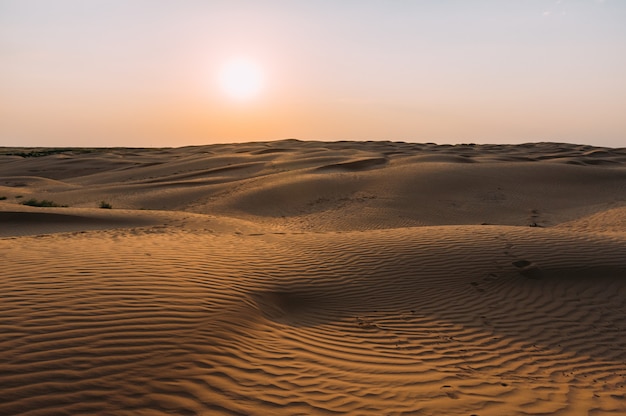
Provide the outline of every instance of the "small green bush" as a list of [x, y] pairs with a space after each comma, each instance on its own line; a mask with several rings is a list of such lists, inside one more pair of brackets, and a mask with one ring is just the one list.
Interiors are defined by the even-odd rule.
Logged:
[[43, 200], [39, 201], [33, 198], [26, 201], [22, 202], [22, 205], [24, 205], [36, 207], [68, 207], [65, 205], [60, 205], [55, 203], [55, 202], [47, 200]]
[[102, 209], [112, 209], [112, 205], [111, 204], [101, 200], [99, 208], [100, 207]]
[[18, 151], [21, 149], [16, 149], [13, 151], [4, 151], [0, 150], [0, 154], [10, 156], [19, 156], [25, 158], [32, 158], [43, 157], [58, 154], [68, 153], [75, 154], [79, 154], [92, 153], [96, 149], [78, 148], [33, 148], [29, 149], [24, 147], [23, 151]]

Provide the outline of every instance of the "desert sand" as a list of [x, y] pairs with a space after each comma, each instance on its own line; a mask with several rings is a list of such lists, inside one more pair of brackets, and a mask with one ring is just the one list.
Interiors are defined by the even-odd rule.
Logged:
[[[0, 149], [0, 415], [166, 415], [275, 415], [345, 414], [366, 415], [622, 415], [626, 413], [626, 150], [558, 143], [444, 146], [395, 142], [315, 142], [283, 141], [157, 149]], [[65, 207], [23, 206], [29, 199], [52, 201]], [[98, 208], [103, 201], [113, 209]]]

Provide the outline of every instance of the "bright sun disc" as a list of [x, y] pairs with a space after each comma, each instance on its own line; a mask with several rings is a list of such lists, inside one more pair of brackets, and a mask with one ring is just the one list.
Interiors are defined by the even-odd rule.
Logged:
[[253, 62], [245, 59], [238, 59], [226, 63], [222, 68], [219, 74], [219, 84], [222, 90], [230, 97], [236, 99], [249, 99], [257, 95], [261, 90], [263, 86], [263, 75], [260, 67]]

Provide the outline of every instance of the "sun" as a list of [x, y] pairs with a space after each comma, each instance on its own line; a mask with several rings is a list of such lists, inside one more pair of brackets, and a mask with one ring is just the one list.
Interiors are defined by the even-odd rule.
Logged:
[[256, 97], [262, 91], [264, 84], [264, 79], [263, 72], [260, 66], [251, 60], [243, 58], [238, 58], [226, 62], [221, 68], [218, 77], [218, 82], [220, 87], [226, 95], [233, 99], [240, 100], [247, 100]]

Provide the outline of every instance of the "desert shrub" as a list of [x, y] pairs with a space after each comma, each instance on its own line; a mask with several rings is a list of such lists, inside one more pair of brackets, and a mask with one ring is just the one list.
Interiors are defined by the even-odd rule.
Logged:
[[8, 198], [5, 196], [0, 196], [0, 200], [5, 200]]
[[24, 205], [36, 207], [66, 207], [66, 205], [60, 205], [55, 203], [55, 202], [47, 200], [43, 200], [39, 201], [33, 198], [23, 202], [22, 201], [22, 205]]
[[112, 205], [111, 204], [101, 200], [99, 208], [100, 207], [102, 209], [112, 209]]
[[10, 156], [19, 156], [25, 158], [31, 158], [42, 157], [59, 154], [68, 153], [75, 154], [79, 154], [92, 153], [96, 149], [82, 148], [22, 148], [18, 149], [0, 150], [0, 154]]

